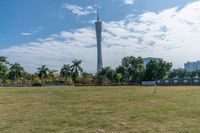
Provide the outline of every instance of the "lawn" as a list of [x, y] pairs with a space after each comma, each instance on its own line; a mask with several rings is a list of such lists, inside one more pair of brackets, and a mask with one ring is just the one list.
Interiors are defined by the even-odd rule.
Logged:
[[0, 132], [13, 133], [27, 133], [31, 132], [36, 133], [56, 132], [61, 133], [93, 133], [97, 132], [104, 133], [153, 133], [158, 132], [162, 133], [166, 132], [195, 133], [193, 132], [200, 133], [200, 87], [159, 87], [157, 92], [155, 95], [153, 87], [77, 87], [79, 88], [71, 87], [49, 87], [39, 88], [0, 88]]

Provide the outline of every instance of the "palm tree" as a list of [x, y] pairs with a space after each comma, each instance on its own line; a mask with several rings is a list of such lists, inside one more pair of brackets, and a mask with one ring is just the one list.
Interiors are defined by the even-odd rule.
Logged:
[[62, 77], [65, 79], [65, 83], [67, 83], [67, 77], [71, 75], [71, 72], [70, 65], [67, 65], [65, 63], [61, 69], [60, 74], [61, 78]]
[[50, 82], [54, 83], [56, 81], [57, 73], [59, 71], [55, 70], [49, 70], [48, 75], [48, 82]]
[[9, 70], [9, 74], [15, 82], [15, 85], [17, 80], [18, 82], [18, 78], [22, 77], [25, 72], [23, 67], [20, 67], [22, 66], [18, 63], [13, 63], [15, 64], [11, 64], [11, 66]]
[[75, 59], [71, 62], [73, 63], [71, 67], [72, 75], [73, 78], [76, 83], [76, 78], [81, 75], [81, 74], [83, 71], [82, 67], [80, 66], [82, 62], [81, 60], [77, 60]]
[[42, 84], [44, 84], [44, 79], [48, 77], [49, 71], [49, 69], [45, 66], [47, 65], [43, 65], [39, 68], [38, 69], [38, 75], [42, 80]]

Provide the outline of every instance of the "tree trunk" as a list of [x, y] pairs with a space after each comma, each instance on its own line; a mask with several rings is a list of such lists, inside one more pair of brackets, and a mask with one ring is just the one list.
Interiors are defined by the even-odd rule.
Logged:
[[65, 83], [67, 86], [67, 76], [65, 71]]
[[42, 85], [44, 85], [44, 78], [42, 73]]

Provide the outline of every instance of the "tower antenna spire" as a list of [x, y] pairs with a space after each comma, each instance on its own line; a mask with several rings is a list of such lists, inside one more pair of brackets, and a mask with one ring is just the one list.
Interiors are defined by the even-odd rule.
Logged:
[[97, 7], [97, 20], [99, 23], [99, 9]]

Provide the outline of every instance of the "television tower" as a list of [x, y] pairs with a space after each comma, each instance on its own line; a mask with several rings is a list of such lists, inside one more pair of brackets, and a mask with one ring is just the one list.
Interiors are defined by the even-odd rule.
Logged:
[[97, 46], [97, 72], [101, 71], [103, 67], [102, 52], [102, 43], [101, 45], [102, 37], [102, 23], [99, 19], [99, 13], [97, 8], [97, 21], [95, 23], [96, 32]]

